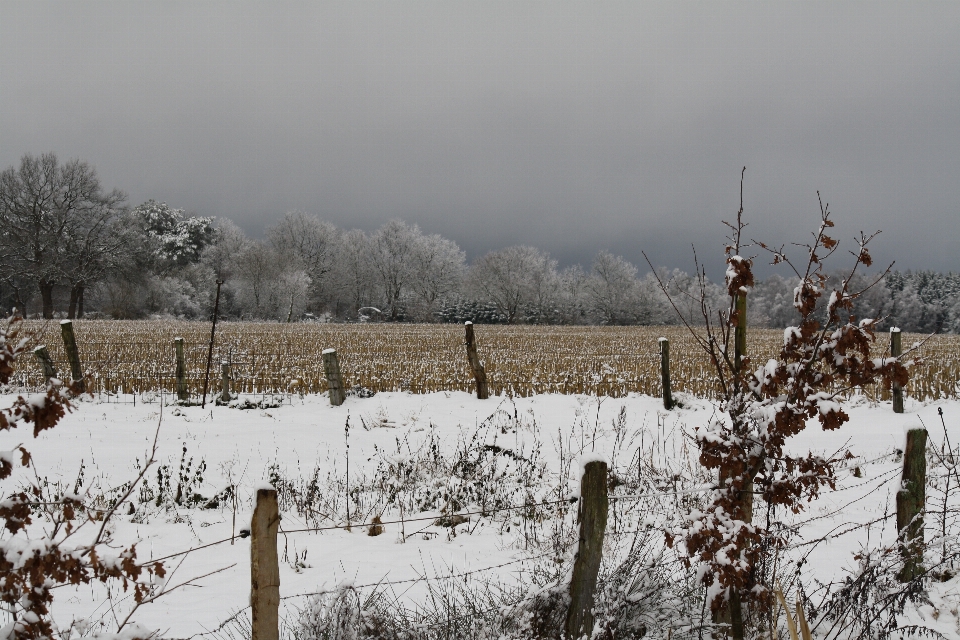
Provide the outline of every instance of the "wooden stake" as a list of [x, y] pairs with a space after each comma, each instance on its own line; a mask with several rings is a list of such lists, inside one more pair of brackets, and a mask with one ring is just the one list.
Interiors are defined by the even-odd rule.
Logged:
[[209, 343], [209, 347], [203, 391], [202, 402], [201, 406], [205, 409], [205, 403], [209, 385], [209, 379], [214, 343], [216, 326], [218, 318], [218, 311], [221, 286], [225, 281], [217, 279], [217, 289], [213, 314], [211, 334]]
[[277, 547], [277, 535], [280, 517], [277, 502], [277, 492], [273, 489], [262, 488], [257, 490], [256, 505], [251, 524], [251, 593], [250, 602], [252, 613], [252, 640], [279, 640], [279, 592], [280, 580]]
[[[893, 383], [892, 388], [892, 394], [893, 412], [902, 414], [904, 411], [904, 399], [902, 387], [898, 383]], [[899, 328], [893, 327], [890, 330], [891, 356], [898, 357], [902, 355], [902, 349], [901, 332]]]
[[345, 393], [337, 353], [335, 349], [325, 349], [322, 353], [323, 364], [328, 386], [331, 406], [341, 406], [345, 400]]
[[477, 352], [472, 321], [465, 322], [466, 344], [466, 349], [468, 361], [470, 367], [476, 383], [476, 390], [478, 399], [487, 399], [489, 395], [487, 380], [485, 370], [479, 359]]
[[186, 370], [184, 352], [184, 340], [181, 336], [174, 340], [176, 359], [176, 368], [175, 372], [176, 380], [176, 393], [179, 401], [187, 401], [189, 397], [187, 389], [186, 376]]
[[661, 361], [662, 395], [664, 408], [668, 410], [672, 409], [673, 405], [669, 367], [669, 339], [662, 337], [659, 340]]
[[52, 378], [57, 378], [57, 371], [53, 364], [45, 345], [39, 345], [34, 350], [34, 354], [41, 366], [45, 380], [45, 382], [50, 380]]
[[221, 362], [221, 392], [220, 401], [223, 403], [229, 403], [231, 399], [230, 387], [231, 371], [231, 365], [227, 362]]
[[608, 510], [607, 477], [607, 463], [602, 461], [593, 461], [586, 463], [581, 483], [580, 530], [578, 549], [574, 564], [570, 588], [570, 602], [565, 625], [566, 637], [573, 639], [591, 635], [594, 624], [593, 608], [594, 604], [594, 593], [602, 557], [602, 550]]
[[896, 496], [897, 514], [897, 527], [901, 540], [901, 550], [904, 564], [899, 576], [900, 582], [907, 582], [921, 575], [923, 571], [922, 565], [924, 541], [923, 518], [925, 503], [926, 453], [927, 431], [923, 429], [912, 429], [907, 432], [906, 443], [903, 458], [903, 469], [901, 487]]
[[70, 365], [72, 381], [76, 383], [79, 382], [79, 387], [81, 392], [85, 391], [85, 386], [83, 382], [83, 372], [76, 340], [73, 325], [71, 320], [61, 320], [61, 330], [65, 351]]

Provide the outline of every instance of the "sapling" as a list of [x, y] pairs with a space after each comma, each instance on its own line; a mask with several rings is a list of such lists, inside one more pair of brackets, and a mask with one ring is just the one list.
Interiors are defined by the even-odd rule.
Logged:
[[[858, 236], [853, 265], [836, 286], [829, 286], [823, 263], [836, 252], [838, 243], [826, 233], [834, 226], [827, 206], [820, 204], [821, 221], [810, 244], [800, 244], [805, 257], [796, 264], [781, 247], [744, 239], [742, 179], [741, 204], [735, 223], [723, 222], [732, 230], [726, 250], [725, 309], [710, 309], [706, 272], [697, 261], [701, 327], [694, 327], [681, 313], [665, 282], [657, 277], [662, 290], [695, 341], [709, 359], [721, 411], [695, 431], [701, 465], [718, 473], [719, 484], [706, 508], [689, 512], [680, 525], [667, 533], [668, 543], [684, 542], [689, 563], [697, 565], [716, 621], [727, 624], [731, 637], [744, 638], [743, 602], [756, 603], [758, 612], [769, 613], [773, 600], [772, 586], [759, 583], [758, 570], [764, 557], [786, 544], [779, 530], [753, 522], [753, 503], [755, 494], [773, 508], [784, 507], [795, 513], [803, 509], [803, 503], [817, 497], [824, 486], [835, 488], [835, 465], [851, 453], [822, 456], [817, 454], [795, 455], [784, 450], [787, 439], [806, 429], [810, 420], [817, 419], [824, 430], [835, 430], [850, 419], [840, 403], [848, 391], [879, 382], [889, 389], [893, 383], [906, 386], [909, 364], [902, 357], [870, 358], [877, 319], [856, 320], [850, 313], [855, 299], [885, 276], [889, 269], [857, 291], [850, 288], [851, 279], [859, 269], [873, 264], [867, 245], [878, 234]], [[781, 352], [765, 363], [753, 363], [745, 347], [745, 301], [754, 282], [753, 259], [742, 254], [751, 245], [771, 255], [773, 264], [785, 264], [798, 279], [793, 302], [801, 320], [784, 331]]]

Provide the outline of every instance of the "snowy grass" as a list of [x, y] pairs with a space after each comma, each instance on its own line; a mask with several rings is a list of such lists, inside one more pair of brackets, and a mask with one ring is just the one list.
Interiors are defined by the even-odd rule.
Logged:
[[[116, 523], [115, 539], [124, 543], [137, 541], [141, 561], [223, 541], [167, 562], [176, 569], [170, 585], [220, 569], [224, 571], [177, 590], [138, 613], [140, 623], [169, 637], [243, 638], [249, 587], [249, 539], [229, 538], [248, 526], [254, 487], [267, 480], [277, 487], [281, 505], [281, 595], [285, 634], [295, 638], [346, 637], [336, 629], [358, 629], [369, 637], [525, 637], [551, 624], [576, 542], [576, 506], [564, 500], [577, 492], [579, 460], [601, 454], [610, 462], [610, 510], [597, 608], [600, 624], [616, 630], [616, 637], [697, 637], [710, 615], [703, 612], [703, 589], [662, 537], [685, 513], [703, 504], [713, 479], [704, 474], [688, 434], [716, 411], [710, 402], [682, 395], [684, 408], [665, 413], [658, 398], [634, 394], [621, 398], [552, 394], [480, 401], [460, 391], [428, 394], [382, 393], [331, 408], [324, 396], [308, 395], [271, 408], [162, 406], [160, 396], [136, 405], [86, 400], [53, 431], [43, 433], [31, 447], [41, 479], [51, 497], [68, 491], [85, 492], [96, 504], [111, 505], [137, 471], [160, 420], [160, 461]], [[876, 637], [878, 627], [864, 627], [865, 616], [900, 625], [921, 625], [949, 637], [960, 637], [958, 551], [956, 450], [946, 446], [937, 408], [943, 408], [950, 442], [960, 444], [960, 402], [909, 403], [905, 415], [862, 397], [851, 403], [851, 423], [835, 433], [812, 427], [790, 444], [799, 451], [831, 452], [848, 446], [856, 456], [841, 470], [839, 488], [798, 514], [768, 512], [758, 503], [756, 518], [770, 518], [788, 531], [792, 546], [764, 570], [771, 584], [781, 584], [790, 600], [801, 597], [817, 638]], [[893, 509], [905, 429], [924, 423], [930, 431], [927, 531], [930, 600], [888, 582], [896, 563]], [[76, 619], [88, 631], [104, 628], [129, 604], [125, 594], [87, 587], [58, 594], [54, 612], [64, 630]], [[755, 622], [755, 628], [787, 633], [783, 619]], [[383, 524], [378, 536], [367, 526], [376, 516]], [[4, 433], [2, 451], [15, 445]]]

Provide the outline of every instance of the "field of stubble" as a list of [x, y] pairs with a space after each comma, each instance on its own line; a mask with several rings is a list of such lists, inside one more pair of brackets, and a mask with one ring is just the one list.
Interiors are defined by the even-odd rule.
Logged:
[[[220, 322], [217, 327], [210, 389], [219, 388], [220, 362], [230, 362], [233, 390], [243, 393], [320, 393], [326, 390], [321, 355], [323, 349], [336, 348], [347, 387], [359, 385], [375, 391], [473, 391], [473, 380], [465, 358], [464, 331], [461, 325], [268, 323]], [[684, 327], [572, 327], [476, 325], [479, 355], [485, 365], [492, 393], [525, 396], [541, 393], [578, 393], [619, 397], [631, 392], [658, 395], [661, 389], [658, 337], [670, 339], [672, 389], [711, 399], [715, 394], [708, 361]], [[174, 390], [175, 353], [173, 339], [184, 337], [188, 387], [196, 395], [202, 391], [210, 338], [210, 323], [175, 321], [106, 321], [82, 320], [74, 322], [83, 367], [95, 377], [98, 392], [139, 393]], [[907, 391], [915, 400], [960, 396], [960, 336], [932, 336], [916, 351], [924, 361], [915, 371]], [[68, 371], [58, 322], [29, 321], [24, 328], [35, 335], [30, 345], [45, 344], [59, 372]], [[748, 337], [748, 353], [756, 363], [776, 355], [782, 344], [782, 330], [752, 329]], [[16, 383], [28, 387], [42, 385], [41, 368], [31, 359], [24, 359]], [[878, 357], [889, 350], [889, 337], [879, 334], [875, 350]], [[918, 335], [904, 334], [904, 350], [924, 338]], [[864, 389], [868, 396], [879, 399], [887, 397], [881, 389]]]

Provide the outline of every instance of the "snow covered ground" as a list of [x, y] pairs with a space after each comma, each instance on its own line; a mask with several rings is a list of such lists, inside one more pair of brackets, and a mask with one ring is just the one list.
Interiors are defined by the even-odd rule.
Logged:
[[[565, 395], [479, 400], [463, 392], [424, 394], [382, 393], [370, 398], [350, 397], [341, 407], [330, 407], [326, 396], [293, 397], [277, 407], [247, 409], [219, 406], [161, 406], [161, 397], [123, 397], [125, 403], [85, 400], [55, 428], [26, 443], [41, 477], [72, 488], [82, 465], [82, 487], [97, 495], [135, 477], [159, 426], [158, 467], [145, 476], [153, 494], [137, 494], [135, 512], [118, 516], [114, 538], [123, 545], [136, 541], [140, 560], [158, 557], [229, 538], [233, 531], [248, 527], [254, 487], [272, 478], [308, 482], [315, 472], [322, 491], [331, 492], [346, 480], [348, 444], [350, 480], [356, 487], [383, 475], [383, 469], [423, 455], [424, 446], [440, 448], [445, 456], [470, 446], [493, 445], [526, 462], [527, 488], [515, 487], [518, 503], [563, 498], [575, 489], [576, 460], [584, 454], [603, 453], [620, 475], [641, 464], [669, 470], [682, 486], [696, 485], [696, 450], [687, 436], [716, 410], [711, 403], [683, 396], [684, 408], [665, 413], [659, 399], [635, 394], [621, 399]], [[476, 517], [452, 529], [424, 521], [387, 524], [383, 535], [369, 536], [365, 527], [280, 535], [282, 612], [292, 619], [304, 604], [303, 594], [334, 587], [346, 580], [358, 585], [400, 580], [394, 591], [413, 602], [425, 594], [425, 582], [417, 578], [506, 566], [487, 572], [507, 583], [523, 583], [535, 548], [528, 525], [508, 512], [497, 517]], [[773, 513], [783, 523], [806, 522], [793, 540], [792, 561], [807, 557], [800, 572], [809, 592], [815, 583], [842, 580], [862, 545], [876, 547], [895, 538], [893, 519], [856, 529], [893, 511], [905, 431], [926, 424], [934, 447], [945, 437], [937, 409], [942, 409], [951, 441], [960, 444], [960, 401], [907, 403], [906, 414], [894, 415], [889, 405], [856, 400], [847, 407], [852, 420], [837, 432], [824, 432], [813, 424], [790, 444], [797, 450], [830, 453], [848, 447], [857, 456], [840, 471], [840, 486], [798, 515]], [[249, 603], [249, 539], [237, 539], [193, 552], [184, 558], [169, 584], [215, 572], [137, 611], [136, 619], [147, 628], [160, 629], [166, 637], [186, 637], [207, 632]], [[164, 465], [176, 484], [181, 465], [192, 459], [184, 485], [208, 499], [235, 482], [240, 505], [235, 519], [230, 500], [206, 509], [155, 501], [163, 481], [157, 470]], [[61, 625], [75, 618], [112, 621], [114, 613], [102, 587], [86, 587], [58, 592], [54, 610]], [[909, 615], [946, 635], [960, 638], [960, 583], [955, 578], [935, 585], [932, 607]], [[326, 495], [329, 512], [311, 520], [293, 508], [283, 509], [281, 528], [286, 531], [345, 522], [345, 498]], [[628, 531], [670, 515], [646, 510], [644, 499], [634, 499], [612, 516], [608, 530]], [[17, 431], [0, 434], [0, 450], [11, 449], [27, 437]], [[517, 482], [504, 455], [500, 455], [502, 486]], [[354, 523], [374, 509], [368, 498], [351, 517]], [[927, 518], [928, 538], [936, 534], [941, 522], [931, 512]], [[111, 601], [117, 612], [128, 606], [120, 592]], [[407, 519], [440, 514], [437, 507], [425, 513], [405, 513]], [[670, 492], [669, 484], [644, 490]], [[382, 519], [391, 521], [399, 514], [389, 510]], [[758, 502], [756, 518], [767, 516]], [[536, 537], [549, 534], [542, 524]]]

